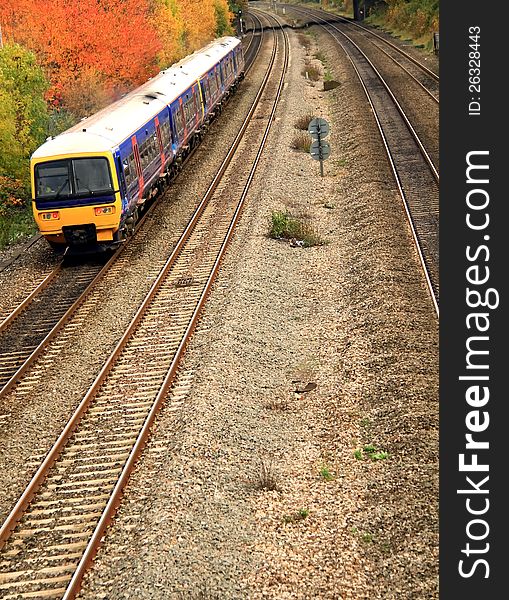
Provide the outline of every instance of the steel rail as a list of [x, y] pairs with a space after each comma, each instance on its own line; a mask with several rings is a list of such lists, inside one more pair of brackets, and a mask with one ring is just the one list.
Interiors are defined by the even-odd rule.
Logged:
[[[24, 361], [16, 371], [5, 383], [0, 390], [0, 399], [4, 398], [13, 388], [17, 384], [19, 380], [33, 365], [38, 358], [47, 348], [82, 305], [94, 290], [99, 283], [103, 280], [107, 273], [122, 256], [128, 245], [122, 244], [89, 283], [80, 295], [71, 305], [57, 322], [47, 333], [34, 350], [28, 355]], [[49, 275], [53, 275], [44, 287], [39, 287], [26, 299], [22, 303], [26, 308], [34, 299], [55, 277], [61, 269], [63, 262]], [[146, 211], [136, 225], [136, 229], [134, 235], [136, 235], [145, 221], [155, 208], [157, 203], [153, 203]], [[14, 312], [16, 313], [7, 325], [11, 325], [22, 309], [20, 305]]]
[[16, 308], [10, 312], [0, 324], [0, 334], [9, 327], [16, 318], [18, 316], [29, 306], [36, 296], [46, 288], [55, 278], [62, 268], [62, 263], [60, 263], [48, 274]]
[[146, 311], [152, 299], [162, 283], [167, 272], [173, 264], [185, 243], [190, 236], [196, 224], [218, 185], [227, 167], [230, 163], [256, 109], [270, 75], [272, 66], [276, 55], [276, 46], [275, 44], [269, 67], [251, 107], [225, 158], [197, 208], [161, 271], [149, 290], [145, 299], [136, 313], [126, 331], [98, 375], [89, 391], [80, 404], [52, 448], [48, 453], [31, 481], [0, 529], [0, 551], [30, 501], [43, 482], [46, 474], [57, 459], [64, 445], [74, 430], [89, 404], [92, 397], [111, 369], [117, 357], [125, 345]]
[[[46, 478], [48, 471], [58, 458], [66, 442], [81, 420], [94, 394], [106, 377], [131, 334], [135, 331], [153, 298], [195, 227], [205, 207], [220, 181], [226, 169], [224, 162], [181, 238], [151, 289], [145, 300], [132, 321], [128, 329], [96, 379], [93, 385], [78, 407], [54, 446], [50, 451], [22, 496], [19, 500], [0, 530], [0, 548], [4, 546], [31, 500]], [[231, 238], [247, 192], [247, 186], [237, 206], [235, 213], [216, 260], [197, 308], [186, 330], [186, 334], [179, 346], [179, 356], [181, 356], [197, 321], [226, 248]], [[274, 65], [277, 48], [277, 34], [274, 32], [274, 48], [270, 66], [251, 109], [225, 160], [229, 164], [238, 146], [249, 121], [251, 120]], [[65, 593], [65, 598], [73, 597], [79, 588], [84, 569], [97, 549], [91, 546], [86, 557], [82, 557], [80, 572], [75, 574]], [[150, 427], [150, 421], [158, 410], [154, 407], [145, 423], [141, 436], [132, 451], [128, 466], [131, 468], [143, 446]], [[129, 473], [125, 470], [115, 487], [117, 496], [108, 503], [108, 510], [115, 511], [121, 492]], [[160, 405], [170, 385], [179, 360], [175, 357], [172, 369], [165, 378], [164, 389], [160, 390], [157, 399]], [[101, 519], [101, 527], [106, 527], [111, 519], [111, 515]], [[272, 125], [275, 107], [268, 120], [267, 129]], [[103, 534], [95, 534], [94, 543], [99, 543]], [[255, 170], [262, 151], [258, 151], [256, 165], [251, 168]], [[276, 106], [282, 89], [282, 82], [280, 82]], [[267, 132], [262, 141], [263, 146], [268, 136]], [[285, 55], [285, 70], [287, 63], [287, 55]], [[288, 48], [285, 34], [285, 48]], [[250, 172], [249, 184], [253, 178]]]
[[123, 490], [146, 443], [153, 423], [162, 405], [173, 382], [183, 356], [188, 345], [219, 269], [220, 264], [230, 243], [237, 224], [269, 134], [282, 91], [288, 64], [288, 40], [285, 32], [283, 31], [285, 43], [285, 60], [282, 74], [274, 103], [265, 132], [247, 181], [223, 242], [206, 283], [203, 292], [190, 320], [183, 337], [173, 358], [167, 373], [148, 416], [128, 458], [112, 494], [96, 528], [83, 554], [79, 564], [64, 595], [62, 600], [72, 600], [79, 591], [84, 574], [94, 557], [108, 526], [111, 522], [120, 502]]
[[[26, 358], [0, 389], [0, 399], [6, 396], [18, 382], [21, 377], [26, 373], [82, 305], [111, 268], [118, 260], [127, 246], [123, 243], [90, 282], [82, 293], [71, 305], [57, 322], [47, 333], [37, 346]], [[0, 325], [0, 333], [8, 328], [22, 312], [28, 308], [33, 301], [56, 277], [61, 270], [63, 261], [16, 307]], [[155, 201], [148, 208], [136, 224], [135, 236], [149, 216], [155, 209], [159, 202]], [[251, 69], [259, 53], [261, 44], [259, 44], [251, 62], [246, 69], [246, 73]], [[195, 146], [186, 157], [181, 166], [183, 168], [195, 153], [198, 146]], [[263, 35], [263, 27], [258, 18], [261, 29]]]
[[[369, 91], [357, 66], [354, 60], [341, 41], [334, 33], [329, 31], [327, 27], [331, 27], [328, 22], [324, 25], [320, 25], [339, 43], [352, 65], [355, 71], [370, 105], [372, 111], [383, 142], [396, 183], [400, 194], [407, 219], [425, 278], [427, 287], [438, 319], [439, 315], [439, 304], [438, 299], [424, 254], [421, 243], [411, 211], [407, 197], [405, 192], [386, 136]], [[414, 139], [418, 140], [418, 146], [422, 150], [423, 146], [413, 128], [410, 124], [386, 83], [378, 71], [357, 45], [344, 33], [337, 28], [332, 26], [333, 29], [340, 33], [356, 48], [369, 64], [381, 81], [391, 97], [409, 129]], [[423, 155], [435, 179], [438, 184], [439, 178], [438, 173], [426, 152]]]
[[[438, 83], [439, 79], [437, 75], [422, 64], [417, 60], [402, 50], [397, 46], [369, 29], [338, 15], [331, 14], [335, 20], [353, 27], [358, 27], [374, 37], [379, 39], [390, 47], [397, 51], [408, 60], [422, 69], [423, 73], [427, 76], [432, 78], [434, 82]], [[384, 54], [399, 67], [404, 70], [407, 74], [415, 83], [421, 87], [424, 92], [439, 105], [439, 99], [412, 73], [401, 63], [399, 62], [383, 48], [377, 44], [368, 36], [364, 36], [366, 40], [372, 44]], [[316, 15], [323, 13], [328, 14], [325, 10], [297, 8], [293, 7], [290, 8], [296, 12], [301, 12], [313, 18], [321, 18]], [[333, 24], [325, 19], [329, 25]]]
[[[44, 237], [40, 233], [36, 233], [28, 242], [16, 255], [0, 264], [0, 273], [14, 262], [25, 252]], [[246, 74], [250, 71], [258, 55], [260, 47], [259, 43], [250, 64], [246, 64]], [[255, 37], [253, 29], [253, 34], [249, 40], [249, 43], [243, 55], [247, 55], [251, 49]], [[9, 319], [14, 315], [8, 315], [0, 325], [0, 333], [2, 330], [8, 318]], [[194, 152], [194, 149], [185, 159], [182, 164], [182, 166], [187, 162]], [[253, 18], [258, 20], [261, 29], [263, 29], [261, 22], [257, 17]], [[24, 310], [20, 305], [15, 311]]]
[[[385, 80], [379, 71], [358, 45], [344, 32], [332, 24], [327, 22], [326, 19], [316, 16], [322, 23], [321, 26], [325, 29], [330, 28], [337, 32], [348, 40], [362, 56], [364, 60], [368, 63], [375, 73], [384, 87], [404, 121], [412, 136], [417, 144], [422, 155], [426, 161], [437, 183], [439, 183], [439, 173], [436, 167], [403, 109]], [[341, 42], [332, 32], [332, 37], [340, 44], [346, 54], [351, 57]], [[302, 9], [293, 9], [299, 12], [307, 12]]]
[[[383, 48], [377, 44], [371, 39], [365, 35], [366, 40], [371, 43], [391, 60], [398, 66], [405, 71], [410, 78], [434, 101], [439, 105], [439, 98], [433, 94], [431, 90], [429, 89], [412, 73], [401, 63], [397, 60]], [[344, 22], [350, 25], [354, 25], [354, 24], [345, 19]], [[395, 48], [397, 47], [389, 42], [387, 42], [390, 46]], [[402, 54], [406, 57], [409, 58], [405, 53]], [[438, 80], [434, 80], [435, 82]]]
[[38, 242], [42, 238], [41, 234], [37, 233], [32, 236], [25, 244], [22, 248], [17, 251], [9, 258], [5, 260], [0, 263], [0, 273], [6, 269], [25, 253], [26, 251]]
[[[356, 27], [366, 32], [370, 35], [377, 38], [395, 50], [418, 67], [428, 76], [435, 81], [439, 83], [439, 76], [434, 71], [430, 69], [417, 59], [392, 42], [370, 29], [345, 17], [319, 9], [314, 9], [314, 12], [317, 12], [325, 14], [330, 18], [331, 17], [354, 27]], [[294, 5], [287, 5], [281, 4], [281, 6], [285, 6], [295, 11]], [[313, 15], [313, 9], [302, 9], [307, 10], [308, 14]]]
[[[254, 55], [246, 67], [245, 74], [249, 72], [256, 61], [260, 51], [261, 45], [261, 38], [263, 38], [263, 24], [257, 16], [250, 13], [250, 15], [253, 19], [253, 21], [258, 21], [260, 28], [260, 38], [256, 47]], [[255, 32], [253, 29], [253, 34], [250, 40], [249, 46], [246, 50], [245, 54], [246, 58], [250, 51], [255, 39]]]
[[417, 66], [427, 75], [435, 81], [439, 83], [439, 76], [433, 71], [424, 65], [417, 59], [406, 52], [398, 46], [370, 29], [358, 23], [356, 23], [345, 18], [340, 16], [338, 16], [339, 19], [346, 22], [350, 25], [354, 26], [369, 33], [371, 35], [379, 39], [386, 44], [398, 52], [411, 62]]

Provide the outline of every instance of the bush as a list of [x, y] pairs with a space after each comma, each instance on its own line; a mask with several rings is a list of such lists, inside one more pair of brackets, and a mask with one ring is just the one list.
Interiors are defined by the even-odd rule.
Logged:
[[301, 74], [305, 77], [311, 81], [317, 81], [320, 79], [321, 75], [320, 70], [315, 67], [309, 64], [305, 64], [307, 65], [302, 69]]
[[29, 197], [29, 191], [26, 184], [20, 180], [12, 177], [0, 176], [0, 249], [17, 240], [24, 235], [30, 235], [35, 232], [35, 224], [32, 218]]
[[291, 143], [291, 148], [300, 151], [308, 153], [311, 147], [311, 139], [309, 135], [305, 133], [298, 133], [293, 139]]
[[398, 30], [408, 32], [416, 39], [431, 35], [432, 32], [438, 30], [439, 14], [439, 5], [438, 0], [386, 0], [386, 7], [384, 19], [388, 26]]
[[269, 237], [276, 239], [287, 239], [302, 242], [302, 247], [310, 247], [324, 244], [321, 238], [310, 224], [296, 218], [287, 211], [273, 211], [270, 220]]
[[299, 117], [295, 122], [294, 127], [301, 130], [306, 131], [307, 131], [310, 123], [314, 118], [314, 114], [307, 114]]

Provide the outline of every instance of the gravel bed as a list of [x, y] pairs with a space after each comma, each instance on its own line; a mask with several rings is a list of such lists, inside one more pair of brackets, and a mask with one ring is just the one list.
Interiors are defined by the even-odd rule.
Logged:
[[[165, 598], [438, 598], [438, 488], [438, 339], [437, 324], [405, 218], [375, 126], [351, 68], [326, 35], [316, 34], [341, 86], [327, 94], [301, 76], [306, 52], [291, 32], [292, 52], [288, 81], [270, 139], [238, 230], [186, 358], [176, 386], [158, 420], [148, 447], [127, 487], [124, 500], [79, 598]], [[326, 178], [318, 177], [318, 165], [305, 154], [290, 150], [296, 118], [310, 112], [330, 120], [333, 155], [325, 164]], [[307, 249], [267, 237], [268, 217], [274, 209], [287, 209], [309, 222], [328, 243]], [[377, 451], [389, 453], [378, 460], [368, 457]]]
[[[380, 26], [371, 25], [363, 21], [362, 26], [368, 29], [372, 29], [377, 34], [386, 39], [390, 42], [398, 46], [408, 54], [420, 62], [425, 66], [437, 74], [439, 74], [439, 57], [433, 53], [429, 52], [423, 48], [413, 45], [410, 39], [404, 39], [400, 36], [396, 37], [386, 31]], [[287, 4], [296, 4], [309, 9], [310, 7], [308, 3], [293, 2], [290, 0]], [[267, 7], [267, 2], [263, 4]]]
[[[103, 299], [96, 306], [86, 301], [79, 314], [86, 313], [86, 326], [78, 329], [72, 338], [73, 343], [63, 348], [46, 366], [46, 376], [38, 383], [29, 397], [19, 395], [14, 391], [0, 401], [0, 521], [5, 517], [52, 443], [56, 438], [128, 325], [137, 308], [203, 195], [235, 136], [259, 86], [265, 70], [267, 55], [266, 51], [260, 60], [260, 64], [252, 70], [220, 117], [211, 127], [208, 134], [177, 180], [170, 188], [145, 226], [148, 231], [146, 243], [137, 243], [138, 252], [130, 266], [115, 278], [111, 277], [102, 284]], [[12, 275], [14, 283], [26, 271], [37, 268], [39, 254], [35, 251], [23, 256], [16, 263], [16, 273]], [[42, 356], [38, 364], [48, 359]]]
[[[13, 245], [0, 252], [0, 264], [6, 264], [0, 271], [0, 315], [8, 315], [43, 279], [58, 263], [60, 259], [41, 238], [25, 251], [21, 251], [26, 244]], [[22, 252], [13, 262], [9, 262], [18, 252]]]
[[438, 168], [439, 162], [439, 132], [438, 127], [439, 105], [423, 91], [421, 87], [408, 76], [403, 70], [371, 43], [361, 34], [347, 28], [346, 32], [359, 46], [363, 50], [380, 72], [388, 84], [398, 100], [435, 164]]

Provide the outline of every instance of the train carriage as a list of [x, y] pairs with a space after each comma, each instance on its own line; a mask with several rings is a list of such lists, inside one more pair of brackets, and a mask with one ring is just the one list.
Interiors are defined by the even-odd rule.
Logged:
[[179, 168], [183, 160], [200, 138], [226, 98], [244, 75], [244, 59], [240, 42], [237, 38], [224, 36], [167, 69], [121, 99], [54, 138], [50, 138], [32, 155], [31, 164], [34, 218], [42, 235], [55, 247], [73, 246], [81, 249], [113, 246], [128, 236], [147, 200], [154, 196]]

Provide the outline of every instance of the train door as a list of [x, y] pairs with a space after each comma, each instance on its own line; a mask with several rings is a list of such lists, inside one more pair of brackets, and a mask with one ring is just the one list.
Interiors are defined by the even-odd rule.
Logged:
[[121, 157], [119, 152], [115, 152], [115, 163], [119, 184], [122, 201], [122, 205], [123, 207], [127, 198], [127, 187], [123, 169]]
[[160, 158], [161, 162], [161, 166], [160, 170], [161, 174], [164, 173], [165, 169], [166, 160], [164, 147], [161, 130], [159, 119], [158, 117], [155, 117], [155, 125], [157, 138], [158, 142]]
[[135, 134], [131, 139], [133, 147], [133, 151], [135, 159], [136, 170], [138, 178], [139, 191], [138, 202], [142, 203], [141, 202], [143, 198], [144, 184], [144, 178], [139, 149], [137, 139]]

